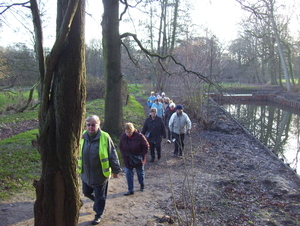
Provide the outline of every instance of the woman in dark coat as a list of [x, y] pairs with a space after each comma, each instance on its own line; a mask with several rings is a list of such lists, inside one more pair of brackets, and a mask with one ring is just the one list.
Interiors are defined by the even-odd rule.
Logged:
[[[143, 134], [139, 133], [134, 127], [132, 123], [125, 123], [125, 132], [121, 136], [119, 147], [124, 162], [126, 178], [128, 186], [128, 191], [123, 194], [127, 196], [134, 194], [134, 174], [133, 170], [136, 169], [138, 180], [140, 184], [140, 190], [144, 192], [145, 179], [145, 175], [144, 166], [146, 162], [146, 155], [149, 149], [149, 145], [146, 139]], [[142, 155], [143, 160], [141, 165], [136, 167], [130, 165], [130, 153], [136, 155]]]
[[154, 162], [155, 158], [155, 148], [157, 152], [157, 155], [158, 161], [161, 157], [161, 145], [162, 137], [166, 139], [166, 133], [164, 124], [162, 118], [161, 118], [156, 115], [157, 111], [157, 109], [155, 108], [151, 108], [150, 113], [151, 111], [151, 115], [146, 119], [142, 130], [142, 134], [144, 134], [147, 138], [149, 145], [150, 143], [150, 148], [151, 162]]

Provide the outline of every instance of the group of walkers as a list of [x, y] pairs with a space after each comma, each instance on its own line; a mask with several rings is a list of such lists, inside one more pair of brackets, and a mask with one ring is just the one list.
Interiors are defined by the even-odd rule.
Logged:
[[154, 162], [156, 156], [155, 151], [156, 149], [158, 161], [161, 157], [161, 146], [162, 138], [166, 138], [166, 128], [168, 132], [167, 143], [174, 142], [174, 148], [173, 157], [182, 156], [184, 147], [185, 134], [189, 134], [191, 129], [191, 122], [187, 114], [183, 110], [183, 106], [179, 104], [177, 106], [170, 98], [166, 97], [164, 91], [161, 95], [156, 94], [152, 91], [150, 96], [148, 97], [147, 104], [150, 110], [150, 116], [146, 119], [142, 130], [142, 134], [146, 135], [148, 141], [150, 145], [151, 162]]
[[[141, 133], [136, 129], [133, 124], [129, 122], [125, 124], [125, 130], [120, 139], [119, 148], [123, 159], [128, 191], [124, 193], [125, 196], [134, 195], [134, 169], [135, 169], [140, 187], [140, 191], [144, 191], [145, 187], [145, 170], [146, 156], [150, 148], [151, 162], [156, 159], [155, 150], [157, 154], [157, 159], [160, 160], [162, 155], [161, 144], [163, 138], [167, 139], [167, 143], [174, 142], [174, 151], [173, 156], [182, 156], [184, 147], [184, 142], [185, 134], [189, 134], [191, 129], [191, 122], [187, 114], [183, 110], [183, 105], [175, 105], [169, 98], [165, 97], [165, 92], [160, 95], [151, 92], [151, 96], [147, 99], [147, 104], [150, 110], [150, 114], [145, 120]], [[110, 177], [117, 178], [119, 173], [122, 171], [114, 144], [109, 134], [100, 129], [100, 118], [95, 115], [87, 116], [86, 123], [86, 131], [84, 131], [80, 144], [80, 152], [78, 160], [78, 166], [82, 181], [82, 190], [83, 194], [94, 202], [93, 209], [96, 213], [91, 225], [96, 225], [100, 223], [105, 207], [108, 188], [108, 181]], [[168, 134], [166, 133], [167, 128]]]

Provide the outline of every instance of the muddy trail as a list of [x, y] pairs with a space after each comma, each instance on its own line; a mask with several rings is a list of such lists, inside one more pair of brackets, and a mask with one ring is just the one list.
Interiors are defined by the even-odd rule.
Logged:
[[[116, 226], [125, 225], [208, 225], [213, 226], [228, 225], [232, 226], [253, 225], [281, 225], [300, 225], [300, 183], [299, 176], [279, 159], [263, 145], [248, 133], [234, 120], [217, 106], [212, 106], [208, 113], [214, 122], [210, 130], [203, 130], [203, 126], [196, 120], [191, 118], [193, 125], [191, 135], [186, 137], [186, 145], [183, 157], [173, 157], [173, 144], [168, 144], [164, 139], [162, 145], [162, 159], [151, 164], [147, 155], [145, 191], [140, 193], [136, 175], [135, 180], [136, 193], [128, 197], [122, 194], [127, 191], [126, 179], [123, 172], [116, 178], [110, 180], [106, 210], [100, 225], [112, 225]], [[33, 210], [34, 198], [24, 194], [17, 194], [11, 199], [0, 204], [0, 217], [1, 225], [34, 225]], [[92, 202], [81, 195], [82, 200], [84, 204], [80, 211], [79, 225], [90, 225], [94, 215], [92, 207]]]

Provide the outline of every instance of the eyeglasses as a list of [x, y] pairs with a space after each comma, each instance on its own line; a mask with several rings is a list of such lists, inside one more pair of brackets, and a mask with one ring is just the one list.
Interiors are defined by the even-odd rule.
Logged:
[[87, 127], [91, 127], [89, 126], [94, 127], [98, 124], [86, 124]]

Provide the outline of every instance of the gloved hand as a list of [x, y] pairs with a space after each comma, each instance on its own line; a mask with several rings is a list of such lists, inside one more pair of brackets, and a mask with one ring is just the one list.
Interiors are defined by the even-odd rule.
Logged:
[[188, 129], [186, 133], [188, 135], [190, 135], [190, 129]]

